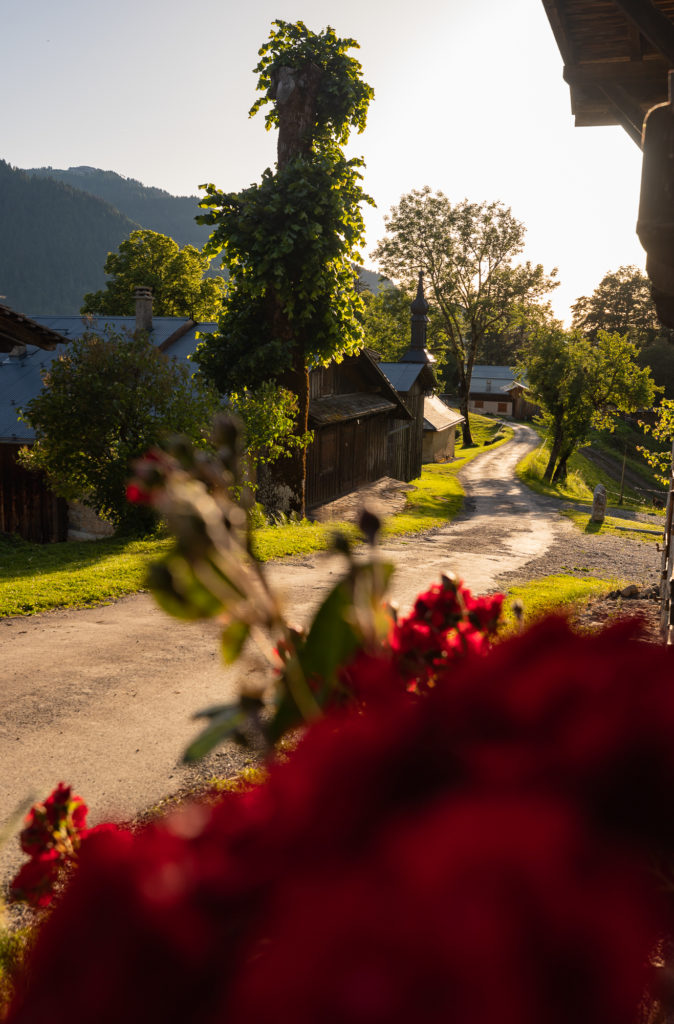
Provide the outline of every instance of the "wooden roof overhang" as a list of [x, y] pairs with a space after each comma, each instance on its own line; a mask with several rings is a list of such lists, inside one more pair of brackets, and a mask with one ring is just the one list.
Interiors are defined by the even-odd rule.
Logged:
[[64, 343], [68, 340], [63, 336], [19, 313], [4, 305], [0, 305], [0, 353], [7, 353], [27, 345], [31, 345], [46, 350], [53, 351], [59, 343]]
[[543, 0], [543, 4], [564, 62], [564, 78], [570, 87], [572, 112], [577, 126], [621, 125], [640, 147], [644, 115], [652, 106], [666, 101], [668, 96], [667, 74], [674, 66], [674, 0]]

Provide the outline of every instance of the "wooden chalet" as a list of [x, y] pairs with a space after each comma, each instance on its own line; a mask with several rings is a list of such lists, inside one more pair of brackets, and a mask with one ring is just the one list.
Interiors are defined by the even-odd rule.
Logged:
[[[18, 534], [25, 539], [39, 543], [64, 540], [67, 534], [67, 504], [48, 488], [44, 474], [26, 470], [17, 461], [18, 452], [25, 442], [14, 410], [8, 419], [0, 414], [0, 533]], [[4, 357], [3, 364], [4, 379], [10, 376], [18, 382], [26, 376], [28, 352], [36, 353], [53, 352], [64, 342], [63, 336], [4, 305], [0, 305], [0, 352]]]
[[424, 297], [422, 276], [420, 275], [417, 295], [411, 306], [411, 345], [399, 363], [382, 362], [377, 354], [366, 348], [356, 356], [311, 372], [309, 420], [316, 437], [307, 452], [306, 502], [308, 507], [326, 503], [361, 486], [386, 476], [405, 481], [419, 477], [422, 466], [424, 415], [424, 399], [437, 385], [431, 366], [434, 360], [425, 348], [428, 305]]
[[312, 371], [310, 375], [309, 425], [314, 432], [314, 440], [307, 450], [306, 502], [308, 507], [324, 504], [363, 485], [392, 474], [392, 440], [400, 429], [405, 430], [412, 420], [412, 415], [380, 368], [373, 353], [365, 348], [357, 355]]

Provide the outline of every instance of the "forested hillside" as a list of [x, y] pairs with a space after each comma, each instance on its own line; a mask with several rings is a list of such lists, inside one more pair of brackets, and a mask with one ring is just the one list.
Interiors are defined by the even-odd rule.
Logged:
[[86, 165], [65, 170], [48, 167], [28, 169], [26, 173], [36, 178], [48, 177], [103, 199], [124, 215], [142, 226], [169, 236], [182, 247], [188, 243], [201, 249], [210, 235], [210, 227], [196, 224], [194, 218], [201, 212], [198, 207], [199, 196], [174, 196], [162, 189], [146, 186], [134, 179], [125, 177], [113, 171], [103, 171]]
[[[117, 250], [121, 242], [137, 227], [147, 228], [169, 236], [181, 246], [191, 244], [201, 249], [208, 238], [210, 227], [196, 224], [194, 218], [199, 213], [197, 196], [179, 197], [115, 173], [86, 166], [63, 169], [43, 168], [21, 170], [0, 159], [0, 301], [26, 314], [75, 314], [79, 312], [85, 294], [104, 288], [106, 278], [103, 269], [108, 254]], [[380, 274], [360, 268], [361, 285], [375, 292], [379, 290]], [[216, 258], [209, 273], [218, 274]]]
[[49, 178], [34, 177], [0, 160], [0, 290], [1, 302], [27, 314], [78, 313], [84, 293], [102, 288], [106, 282], [103, 266], [108, 252], [116, 249], [124, 238], [139, 225], [101, 199]]

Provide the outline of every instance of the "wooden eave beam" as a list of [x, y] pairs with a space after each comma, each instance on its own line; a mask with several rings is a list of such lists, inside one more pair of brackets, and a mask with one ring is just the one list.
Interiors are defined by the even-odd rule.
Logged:
[[53, 336], [39, 334], [19, 322], [13, 322], [6, 328], [0, 322], [0, 342], [3, 352], [10, 352], [17, 344], [30, 345], [52, 351], [56, 349], [57, 342]]
[[622, 87], [615, 83], [607, 83], [602, 87], [602, 91], [614, 113], [616, 118], [636, 145], [641, 149], [642, 143], [642, 129], [644, 114], [640, 107]]
[[674, 23], [657, 7], [649, 0], [613, 0], [614, 4], [619, 8], [656, 50], [666, 58], [670, 65], [674, 65]]
[[566, 64], [563, 73], [564, 79], [569, 85], [583, 88], [603, 86], [607, 84], [615, 83], [627, 88], [635, 85], [652, 86], [656, 88], [662, 87], [666, 90], [669, 66], [666, 60], [657, 58], [639, 61], [631, 60], [592, 62], [584, 64]]

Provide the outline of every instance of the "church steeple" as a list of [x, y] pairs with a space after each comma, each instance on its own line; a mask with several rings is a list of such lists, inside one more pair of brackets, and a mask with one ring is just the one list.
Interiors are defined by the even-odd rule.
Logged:
[[426, 343], [429, 306], [424, 294], [423, 277], [423, 271], [420, 271], [416, 296], [411, 305], [411, 342], [410, 347], [402, 358], [401, 362], [410, 362], [431, 364], [435, 361], [434, 357], [426, 350]]

